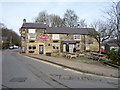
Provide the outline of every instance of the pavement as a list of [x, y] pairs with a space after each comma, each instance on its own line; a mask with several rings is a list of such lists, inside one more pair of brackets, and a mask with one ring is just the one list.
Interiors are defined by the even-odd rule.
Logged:
[[101, 76], [109, 77], [118, 78], [120, 77], [119, 74], [119, 69], [115, 68], [107, 67], [109, 66], [103, 66], [105, 67], [101, 66], [92, 64], [83, 63], [74, 61], [75, 60], [70, 60], [65, 58], [55, 57], [43, 55], [34, 55], [30, 54], [32, 55], [28, 54], [23, 54], [32, 58], [33, 58], [44, 61], [54, 64], [61, 66], [65, 68], [67, 68], [81, 72], [86, 73], [93, 74]]

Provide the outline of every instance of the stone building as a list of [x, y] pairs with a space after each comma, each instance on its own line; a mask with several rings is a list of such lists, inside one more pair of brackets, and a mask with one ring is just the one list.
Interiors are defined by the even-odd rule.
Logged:
[[55, 53], [61, 54], [62, 53], [67, 52], [71, 53], [83, 51], [89, 50], [90, 51], [99, 51], [99, 45], [97, 41], [94, 38], [90, 37], [89, 32], [92, 32], [96, 34], [98, 33], [92, 28], [78, 28], [60, 27], [47, 27], [46, 25], [38, 23], [32, 23], [24, 22], [21, 28], [20, 27], [21, 39], [21, 49], [23, 53], [32, 54], [42, 54], [51, 55]]

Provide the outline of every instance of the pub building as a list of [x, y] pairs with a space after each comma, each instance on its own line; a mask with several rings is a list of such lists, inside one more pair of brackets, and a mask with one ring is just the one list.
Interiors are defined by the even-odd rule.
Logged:
[[75, 53], [83, 51], [99, 51], [99, 42], [98, 44], [97, 40], [90, 36], [91, 32], [98, 35], [98, 32], [94, 30], [96, 29], [90, 28], [80, 28], [60, 27], [49, 27], [44, 24], [38, 23], [34, 23], [26, 22], [25, 18], [23, 21], [22, 27], [20, 28], [21, 40], [21, 47], [20, 51], [21, 53], [34, 54], [39, 54], [52, 55], [57, 54], [59, 55], [63, 53]]

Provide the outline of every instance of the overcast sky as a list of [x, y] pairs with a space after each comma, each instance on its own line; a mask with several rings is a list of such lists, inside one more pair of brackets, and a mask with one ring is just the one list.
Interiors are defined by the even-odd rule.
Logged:
[[75, 11], [75, 12], [79, 17], [81, 19], [85, 19], [88, 24], [89, 24], [94, 21], [98, 19], [104, 19], [104, 17], [103, 17], [105, 13], [103, 12], [106, 10], [110, 8], [110, 6], [114, 3], [110, 2], [103, 2], [105, 1], [98, 2], [90, 1], [92, 2], [85, 1], [87, 2], [79, 1], [81, 2], [76, 1], [78, 2], [69, 1], [71, 2], [57, 2], [53, 1], [49, 2], [45, 0], [47, 2], [27, 2], [29, 1], [23, 2], [10, 2], [6, 1], [5, 3], [5, 1], [0, 3], [0, 12], [1, 10], [0, 18], [0, 22], [4, 23], [9, 29], [12, 29], [18, 33], [19, 33], [19, 29], [22, 25], [22, 21], [24, 18], [29, 22], [33, 22], [35, 17], [37, 17], [38, 13], [44, 10], [46, 10], [48, 14], [56, 14], [60, 16], [61, 17], [63, 17], [66, 10], [66, 9], [70, 9]]

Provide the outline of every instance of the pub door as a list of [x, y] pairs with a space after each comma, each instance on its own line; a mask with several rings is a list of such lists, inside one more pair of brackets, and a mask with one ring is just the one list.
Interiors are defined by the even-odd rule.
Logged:
[[39, 45], [39, 54], [43, 54], [44, 52], [44, 46], [43, 45]]

